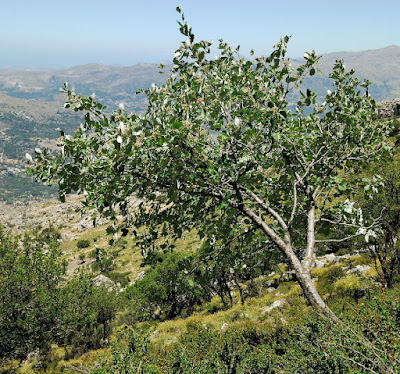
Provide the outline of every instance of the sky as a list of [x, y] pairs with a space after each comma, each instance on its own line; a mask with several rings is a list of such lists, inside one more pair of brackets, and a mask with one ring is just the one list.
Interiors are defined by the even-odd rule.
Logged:
[[253, 48], [258, 56], [271, 52], [273, 45], [284, 35], [292, 35], [287, 54], [293, 58], [302, 56], [304, 52], [315, 49], [318, 54], [342, 51], [357, 51], [382, 48], [392, 44], [400, 45], [400, 2], [396, 0], [333, 0], [296, 0], [150, 0], [0, 0], [0, 66], [23, 66], [39, 68], [60, 68], [89, 63], [100, 63], [127, 66], [142, 62], [152, 63], [171, 62], [174, 51], [184, 38], [179, 32], [177, 21], [179, 17], [175, 10], [177, 5], [181, 5], [187, 20], [192, 27], [196, 38], [216, 41], [221, 38], [235, 46], [240, 45], [244, 57]]

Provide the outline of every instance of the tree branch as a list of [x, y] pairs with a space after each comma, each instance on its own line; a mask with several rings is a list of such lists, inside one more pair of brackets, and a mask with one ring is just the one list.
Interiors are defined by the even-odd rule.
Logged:
[[327, 243], [331, 242], [334, 243], [338, 243], [343, 242], [350, 239], [363, 235], [362, 233], [356, 233], [358, 234], [351, 235], [344, 238], [338, 239], [331, 239], [319, 240], [315, 240], [316, 243]]
[[290, 228], [292, 224], [296, 213], [297, 205], [297, 182], [298, 184], [297, 180], [293, 185], [293, 190], [294, 198], [292, 210], [291, 215], [288, 222], [288, 227]]
[[245, 192], [247, 194], [252, 198], [259, 204], [270, 214], [275, 218], [285, 233], [288, 233], [289, 231], [288, 227], [283, 219], [279, 214], [278, 212], [277, 212], [269, 206], [264, 203], [256, 194], [251, 191], [246, 189]]
[[312, 203], [307, 215], [308, 219], [307, 220], [307, 245], [305, 249], [304, 256], [302, 263], [304, 270], [308, 272], [310, 271], [312, 259], [314, 252], [315, 242], [315, 205], [312, 201]]

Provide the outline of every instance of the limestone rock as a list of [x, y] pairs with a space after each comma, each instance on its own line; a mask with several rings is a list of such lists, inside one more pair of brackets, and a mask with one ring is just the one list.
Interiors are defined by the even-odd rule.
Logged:
[[342, 259], [348, 258], [351, 256], [349, 255], [338, 256], [332, 253], [331, 254], [327, 254], [323, 256], [317, 258], [314, 262], [312, 266], [314, 268], [321, 268], [325, 266], [329, 263], [337, 263]]
[[261, 315], [266, 315], [264, 314], [268, 313], [274, 309], [281, 307], [286, 303], [286, 299], [282, 298], [283, 299], [276, 300], [269, 306], [264, 309], [261, 313]]
[[398, 116], [400, 113], [400, 98], [396, 99], [383, 101], [378, 103], [377, 108], [377, 112], [378, 118], [389, 118], [394, 116]]
[[355, 273], [362, 274], [366, 272], [371, 269], [371, 267], [367, 265], [358, 265], [346, 271], [346, 275], [347, 274]]
[[102, 286], [102, 285], [111, 287], [114, 286], [114, 282], [109, 278], [106, 276], [102, 274], [100, 274], [93, 279], [93, 283], [98, 287]]
[[136, 281], [143, 279], [146, 273], [146, 271], [144, 270], [139, 273], [138, 274], [136, 278]]

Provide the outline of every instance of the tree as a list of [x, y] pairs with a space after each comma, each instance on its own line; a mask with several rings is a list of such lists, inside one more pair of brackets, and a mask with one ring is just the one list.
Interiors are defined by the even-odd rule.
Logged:
[[[125, 236], [132, 227], [146, 227], [146, 234], [137, 234], [144, 251], [156, 250], [160, 245], [164, 251], [173, 248], [173, 242], [187, 231], [196, 228], [200, 237], [211, 244], [218, 242], [232, 243], [239, 234], [247, 231], [263, 238], [256, 243], [255, 251], [273, 245], [285, 255], [310, 303], [326, 315], [336, 318], [317, 292], [310, 275], [319, 229], [327, 208], [332, 209], [332, 197], [344, 193], [350, 186], [342, 181], [341, 175], [361, 167], [386, 149], [382, 139], [385, 129], [373, 124], [375, 103], [368, 93], [369, 81], [359, 82], [352, 70], [347, 72], [342, 61], [336, 61], [330, 76], [333, 86], [321, 104], [313, 91], [300, 88], [305, 77], [314, 75], [319, 58], [314, 52], [304, 53], [304, 63], [294, 68], [285, 54], [289, 37], [282, 38], [269, 56], [254, 57], [250, 60], [239, 56], [239, 47], [234, 49], [222, 40], [218, 43], [219, 57], [208, 59], [212, 41], [197, 41], [183, 14], [179, 31], [187, 38], [175, 52], [170, 74], [165, 84], [140, 91], [148, 96], [148, 107], [144, 115], [127, 114], [122, 107], [107, 116], [103, 106], [91, 97], [79, 96], [66, 85], [64, 89], [68, 96], [67, 107], [86, 112], [85, 121], [75, 132], [60, 139], [60, 152], [53, 156], [49, 150], [37, 150], [32, 170], [37, 179], [51, 185], [57, 181], [61, 200], [73, 190], [86, 196], [84, 205], [107, 217], [114, 218], [120, 213], [124, 218], [122, 225], [116, 222], [108, 228], [110, 233], [116, 233], [120, 228]], [[331, 221], [332, 226], [343, 223], [352, 204], [347, 201], [336, 204], [339, 221]], [[131, 197], [140, 203], [134, 212], [130, 207]]]
[[114, 319], [119, 306], [118, 304], [119, 300], [117, 290], [105, 285], [96, 286], [93, 281], [93, 274], [84, 271], [77, 275], [72, 279], [65, 283], [61, 288], [60, 296], [57, 301], [61, 311], [57, 328], [57, 335], [54, 340], [58, 344], [69, 347], [76, 354], [82, 354], [92, 349], [98, 349], [104, 346], [111, 333], [111, 323]]
[[46, 349], [56, 334], [59, 317], [58, 301], [60, 290], [57, 288], [65, 272], [65, 265], [62, 261], [58, 260], [59, 254], [56, 237], [57, 233], [51, 230], [43, 230], [42, 234], [38, 233], [26, 233], [23, 238], [14, 236], [0, 227], [0, 359], [9, 358], [15, 358], [20, 359], [25, 358], [28, 353], [36, 349]]
[[96, 287], [91, 274], [82, 274], [69, 280], [65, 280], [66, 262], [60, 258], [59, 232], [52, 227], [25, 233], [22, 237], [14, 235], [0, 227], [0, 360], [16, 359], [24, 360], [30, 352], [38, 351], [42, 354], [46, 352], [52, 344], [67, 346], [69, 350], [82, 353], [89, 349], [98, 348], [104, 345], [111, 332], [111, 324], [118, 308], [118, 296], [116, 290], [108, 290], [105, 286]]
[[[366, 243], [369, 251], [374, 260], [383, 285], [389, 287], [393, 287], [397, 278], [400, 273], [400, 244], [399, 240], [400, 230], [400, 159], [397, 155], [391, 162], [384, 165], [376, 165], [374, 169], [379, 169], [380, 177], [379, 181], [384, 187], [370, 199], [371, 183], [367, 184], [364, 191], [366, 196], [361, 205], [363, 210], [370, 212], [371, 215], [380, 216], [378, 227], [374, 231], [374, 236]], [[373, 182], [374, 178], [364, 178], [368, 182]]]
[[231, 307], [233, 303], [233, 298], [231, 293], [233, 286], [239, 290], [241, 304], [244, 303], [245, 293], [241, 285], [244, 281], [251, 280], [272, 270], [272, 266], [280, 262], [284, 261], [273, 245], [268, 248], [265, 244], [265, 237], [259, 233], [256, 236], [254, 232], [243, 231], [227, 242], [221, 241], [215, 241], [214, 243], [206, 242], [200, 247], [197, 253], [192, 271], [197, 282], [206, 290], [211, 290], [220, 297], [224, 306], [227, 306], [225, 298], [226, 296], [229, 300]]
[[125, 293], [126, 297], [134, 302], [134, 307], [137, 310], [139, 319], [164, 318], [172, 319], [179, 315], [185, 310], [186, 315], [191, 313], [196, 305], [200, 305], [205, 300], [209, 299], [209, 295], [205, 292], [195, 280], [187, 274], [192, 267], [191, 258], [179, 253], [175, 252], [161, 256], [153, 267], [147, 271], [142, 279], [136, 281], [133, 285], [128, 287]]

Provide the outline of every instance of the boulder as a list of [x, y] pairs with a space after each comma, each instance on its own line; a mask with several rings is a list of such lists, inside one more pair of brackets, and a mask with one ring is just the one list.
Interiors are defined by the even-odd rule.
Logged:
[[324, 256], [325, 260], [329, 262], [338, 262], [340, 258], [341, 257], [334, 255], [336, 254], [330, 253], [332, 254], [328, 254]]
[[281, 307], [286, 303], [286, 299], [282, 298], [283, 299], [276, 300], [269, 306], [262, 310], [261, 315], [266, 315], [264, 314], [268, 313], [274, 309]]
[[346, 271], [346, 275], [347, 274], [355, 273], [362, 274], [370, 270], [371, 268], [370, 266], [366, 265], [358, 265]]
[[146, 273], [146, 271], [144, 270], [139, 273], [138, 274], [136, 278], [136, 281], [143, 279]]
[[228, 327], [228, 324], [226, 323], [224, 323], [221, 328], [221, 331], [225, 331]]
[[102, 274], [96, 276], [93, 280], [94, 285], [98, 287], [103, 286], [112, 287], [114, 286], [114, 282], [109, 278], [106, 276]]

